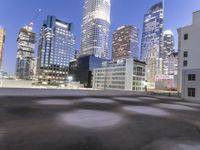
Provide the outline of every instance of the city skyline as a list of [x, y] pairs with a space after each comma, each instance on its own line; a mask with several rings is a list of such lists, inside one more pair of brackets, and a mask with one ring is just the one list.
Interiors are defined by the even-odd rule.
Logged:
[[[80, 50], [80, 37], [82, 18], [83, 14], [82, 10], [83, 6], [83, 2], [79, 2], [71, 0], [67, 2], [63, 0], [60, 0], [56, 7], [54, 7], [55, 3], [48, 1], [48, 4], [44, 2], [38, 3], [35, 1], [30, 1], [28, 5], [23, 1], [17, 2], [12, 0], [8, 0], [3, 2], [4, 3], [0, 7], [3, 13], [0, 14], [0, 25], [6, 27], [6, 40], [4, 52], [4, 57], [3, 66], [4, 70], [13, 75], [15, 71], [16, 57], [17, 44], [16, 40], [19, 29], [30, 22], [38, 8], [42, 8], [43, 12], [37, 21], [34, 28], [34, 32], [36, 32], [38, 38], [39, 34], [39, 29], [42, 23], [42, 20], [48, 15], [54, 15], [63, 20], [73, 23], [73, 27], [74, 33], [76, 37], [76, 48]], [[135, 2], [130, 1], [132, 0], [124, 0], [122, 6], [122, 1], [111, 1], [111, 27], [110, 34], [120, 26], [125, 25], [133, 25], [142, 30], [143, 17], [146, 12], [151, 6], [160, 0], [152, 0], [150, 1], [146, 0], [142, 0]], [[189, 1], [187, 0], [176, 0], [173, 4], [169, 1], [165, 1], [165, 30], [171, 29], [175, 35], [176, 46], [177, 48], [177, 36], [176, 29], [187, 24], [191, 24], [192, 20], [191, 14], [192, 12], [200, 9], [200, 3], [196, 0]], [[111, 44], [112, 36], [110, 36], [110, 47], [109, 52], [111, 55]], [[6, 14], [7, 10], [13, 10], [13, 13]], [[37, 50], [37, 45], [35, 51], [35, 57]], [[19, 8], [22, 11], [18, 12]], [[134, 3], [136, 5], [130, 5]], [[177, 5], [180, 8], [176, 8]], [[13, 18], [19, 18], [17, 20]]]

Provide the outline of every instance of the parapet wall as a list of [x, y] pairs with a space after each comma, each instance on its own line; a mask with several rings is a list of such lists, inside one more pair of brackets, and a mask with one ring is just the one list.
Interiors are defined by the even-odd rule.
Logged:
[[0, 97], [11, 96], [11, 97], [18, 96], [42, 97], [54, 96], [63, 97], [61, 96], [71, 97], [76, 96], [80, 97], [91, 96], [128, 96], [140, 95], [144, 95], [147, 93], [143, 92], [123, 91], [116, 91], [108, 90], [104, 91], [96, 90], [73, 90], [55, 89], [37, 89], [15, 88], [0, 88]]

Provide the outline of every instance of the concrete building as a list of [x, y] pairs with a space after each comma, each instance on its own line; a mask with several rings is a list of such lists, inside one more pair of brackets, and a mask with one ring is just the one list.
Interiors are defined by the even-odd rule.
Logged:
[[5, 40], [5, 29], [1, 27], [0, 28], [0, 72], [2, 69], [3, 55]]
[[33, 65], [34, 61], [34, 51], [36, 39], [36, 35], [33, 31], [32, 27], [28, 26], [26, 26], [21, 29], [20, 28], [19, 34], [17, 39], [18, 45], [17, 55], [16, 72], [16, 76], [18, 79], [27, 80], [31, 80], [33, 79], [34, 71]]
[[40, 84], [45, 84], [56, 85], [61, 84], [65, 81], [67, 80], [68, 72], [69, 65], [70, 61], [74, 60], [75, 54], [75, 38], [71, 28], [71, 23], [67, 23], [63, 21], [58, 19], [54, 16], [49, 16], [48, 15], [47, 20], [45, 20], [41, 29], [41, 31], [39, 39], [38, 56], [37, 65], [37, 75], [38, 81], [36, 81]]
[[186, 99], [196, 100], [200, 100], [200, 59], [199, 61], [200, 55], [200, 49], [199, 51], [200, 45], [200, 41], [199, 43], [200, 35], [200, 11], [197, 11], [193, 13], [193, 21], [192, 25], [186, 26], [178, 29], [179, 41], [178, 49], [179, 51], [179, 67], [178, 71], [179, 77], [179, 92], [181, 92], [181, 96]]
[[88, 88], [92, 88], [92, 78], [93, 74], [92, 73], [95, 68], [99, 68], [101, 65], [104, 60], [105, 62], [105, 59], [103, 59], [96, 57], [92, 55], [88, 56], [86, 56], [80, 57], [75, 60], [71, 62], [70, 61], [69, 70], [69, 76], [73, 78], [73, 82], [80, 82], [83, 86]]
[[[155, 86], [155, 76], [162, 73], [162, 61], [160, 55], [163, 45], [163, 33], [164, 21], [164, 17], [163, 2], [159, 2], [151, 7], [147, 12], [144, 17], [143, 28], [142, 38], [141, 47], [141, 55], [140, 53], [141, 60], [146, 62], [147, 66], [146, 75], [147, 75], [148, 87], [150, 88], [154, 88]], [[156, 58], [151, 58], [154, 57]], [[156, 60], [155, 62], [153, 61]]]
[[110, 0], [84, 0], [83, 22], [82, 25], [81, 45], [81, 47], [80, 56], [91, 55], [93, 55], [97, 57], [104, 58], [102, 59], [108, 58], [109, 50], [109, 39], [110, 19], [110, 6], [111, 8]]
[[101, 68], [94, 69], [93, 74], [93, 88], [96, 89], [116, 90], [138, 91], [145, 91], [146, 87], [145, 78], [145, 65], [147, 65], [143, 62], [129, 58], [129, 59], [124, 60], [120, 60], [109, 62], [104, 62]]
[[116, 31], [115, 30], [113, 34], [112, 47], [112, 56], [113, 60], [123, 59], [126, 58], [130, 58], [139, 59], [138, 55], [139, 53], [139, 29], [131, 25], [127, 25], [129, 26], [125, 26], [119, 27]]

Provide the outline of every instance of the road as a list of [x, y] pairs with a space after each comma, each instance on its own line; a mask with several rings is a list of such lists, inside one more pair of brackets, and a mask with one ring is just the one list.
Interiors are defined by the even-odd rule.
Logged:
[[0, 97], [0, 150], [200, 150], [200, 104], [183, 101], [177, 98], [156, 96], [149, 96], [113, 97], [65, 97], [60, 96], [52, 97], [16, 96], [12, 97]]

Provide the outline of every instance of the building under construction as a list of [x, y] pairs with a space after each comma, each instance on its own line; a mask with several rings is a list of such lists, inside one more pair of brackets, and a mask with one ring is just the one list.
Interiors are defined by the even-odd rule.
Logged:
[[35, 42], [36, 34], [33, 32], [31, 27], [29, 26], [25, 26], [24, 28], [20, 29], [17, 41], [18, 41], [17, 59], [16, 73], [16, 77], [19, 79], [28, 80], [32, 80], [34, 72], [34, 52]]

